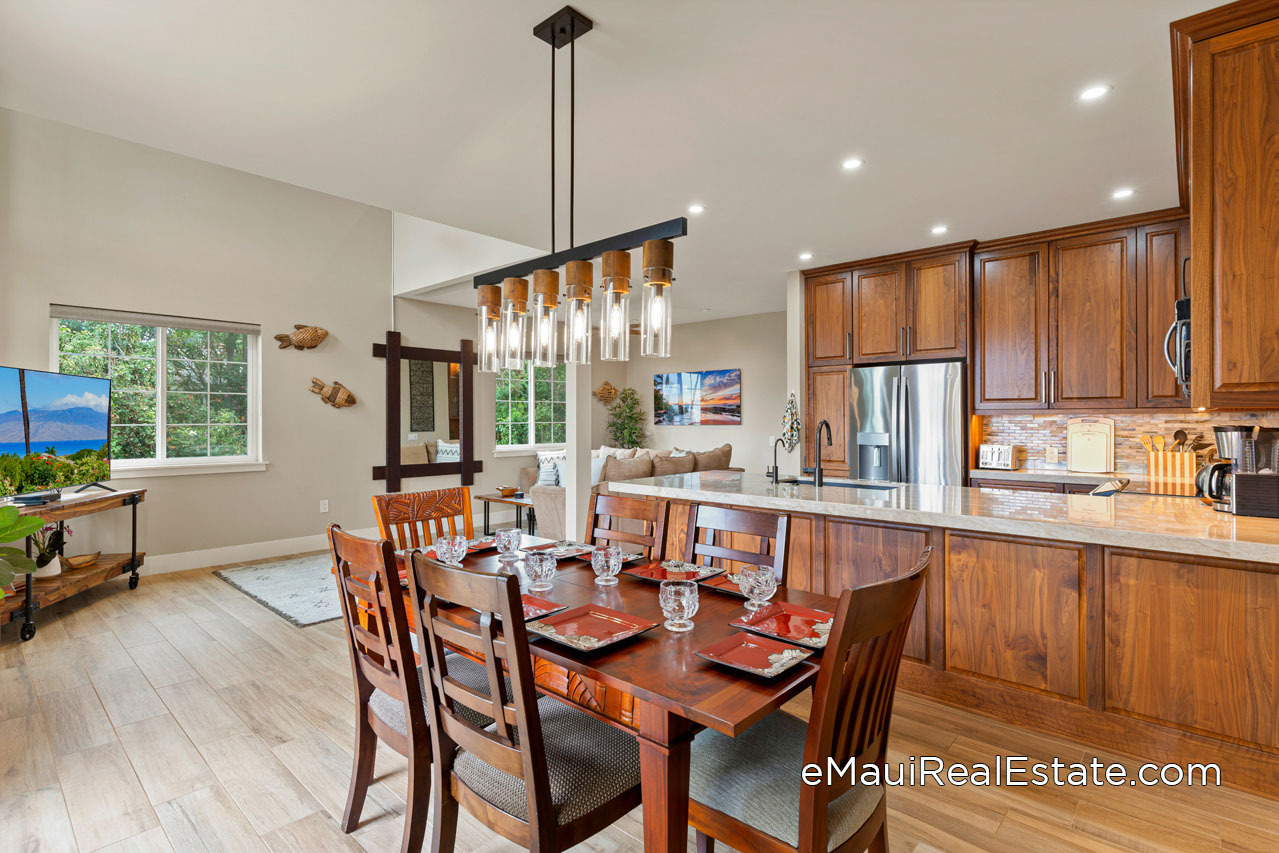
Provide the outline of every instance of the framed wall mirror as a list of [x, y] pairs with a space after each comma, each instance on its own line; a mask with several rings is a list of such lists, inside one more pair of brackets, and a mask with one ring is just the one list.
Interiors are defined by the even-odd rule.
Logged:
[[476, 360], [472, 340], [461, 340], [458, 351], [403, 346], [400, 332], [387, 332], [387, 342], [373, 345], [373, 356], [386, 360], [386, 465], [373, 467], [373, 480], [385, 480], [387, 492], [400, 492], [402, 478], [459, 474], [463, 485], [473, 485], [475, 472], [482, 470], [482, 463], [474, 460], [474, 371]]

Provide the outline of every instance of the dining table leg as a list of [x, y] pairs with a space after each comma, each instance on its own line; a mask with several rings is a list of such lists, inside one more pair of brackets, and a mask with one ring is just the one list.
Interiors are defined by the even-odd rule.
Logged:
[[648, 853], [656, 851], [685, 851], [687, 846], [690, 757], [692, 726], [688, 719], [637, 699], [634, 718], [638, 726], [643, 814], [644, 850]]

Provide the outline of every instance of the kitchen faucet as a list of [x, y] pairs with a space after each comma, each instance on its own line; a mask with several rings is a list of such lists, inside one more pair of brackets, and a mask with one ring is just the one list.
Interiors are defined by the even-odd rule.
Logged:
[[821, 455], [821, 439], [823, 427], [826, 432], [826, 446], [830, 447], [833, 443], [831, 426], [827, 420], [823, 419], [817, 424], [815, 440], [816, 459], [814, 483], [815, 488], [821, 488], [823, 485], [823, 473]]
[[780, 475], [779, 471], [777, 449], [779, 445], [785, 444], [785, 438], [779, 438], [774, 441], [773, 452], [773, 457], [772, 480], [774, 485], [778, 484], [780, 480]]

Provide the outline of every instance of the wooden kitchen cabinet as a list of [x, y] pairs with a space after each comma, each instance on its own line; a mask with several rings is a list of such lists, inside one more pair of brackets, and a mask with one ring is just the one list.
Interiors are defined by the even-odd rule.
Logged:
[[903, 361], [906, 353], [905, 340], [908, 317], [905, 289], [906, 265], [902, 263], [891, 263], [852, 270], [853, 312], [855, 331], [854, 362], [860, 364]]
[[852, 296], [851, 277], [847, 271], [812, 277], [806, 280], [806, 344], [808, 364], [814, 366], [851, 363], [852, 353]]
[[1136, 406], [1137, 386], [1136, 234], [1133, 229], [1121, 229], [1051, 242], [1048, 407], [1074, 410], [1130, 408]]
[[824, 434], [820, 449], [824, 474], [846, 476], [849, 472], [849, 398], [851, 386], [851, 365], [834, 365], [810, 368], [808, 372], [808, 389], [804, 435], [805, 441], [804, 467], [815, 467], [817, 426], [823, 418], [830, 423], [832, 444], [826, 447]]
[[906, 346], [908, 360], [946, 359], [965, 358], [968, 352], [971, 253], [966, 250], [910, 260], [905, 275], [906, 302], [908, 311]]
[[975, 321], [974, 325], [973, 404], [976, 410], [1044, 409], [1047, 405], [1047, 384], [1049, 365], [1049, 244], [1043, 243], [981, 252], [974, 255], [973, 294]]
[[1166, 334], [1174, 319], [1174, 302], [1182, 296], [1183, 265], [1189, 254], [1190, 227], [1188, 218], [1141, 227], [1137, 231], [1137, 339], [1139, 347], [1137, 393], [1138, 405], [1142, 407], [1161, 407], [1184, 408], [1189, 406], [1190, 400], [1183, 396], [1167, 360]]
[[854, 364], [861, 364], [962, 358], [967, 356], [971, 253], [964, 249], [925, 257], [911, 256], [900, 260], [857, 268], [852, 271], [854, 322]]
[[[1195, 407], [1246, 407], [1256, 410], [1279, 407], [1279, 196], [1275, 178], [1279, 173], [1279, 109], [1275, 106], [1279, 84], [1279, 18], [1250, 24], [1240, 19], [1219, 25], [1228, 31], [1201, 40], [1192, 19], [1174, 24], [1174, 36], [1185, 34], [1194, 41], [1190, 51], [1190, 79], [1178, 81], [1189, 91], [1189, 178], [1191, 222], [1192, 306], [1192, 402]], [[1256, 17], [1276, 18], [1273, 5], [1256, 4]]]

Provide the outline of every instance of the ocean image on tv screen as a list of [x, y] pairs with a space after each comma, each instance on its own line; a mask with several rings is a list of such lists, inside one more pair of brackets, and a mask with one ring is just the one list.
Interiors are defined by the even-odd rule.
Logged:
[[109, 416], [110, 380], [0, 367], [0, 496], [47, 490], [109, 480]]

